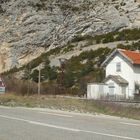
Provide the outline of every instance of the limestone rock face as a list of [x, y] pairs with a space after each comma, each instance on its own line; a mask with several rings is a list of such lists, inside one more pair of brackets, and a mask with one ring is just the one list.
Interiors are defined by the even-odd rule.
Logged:
[[18, 67], [28, 62], [38, 56], [43, 52], [53, 48], [54, 47], [60, 47], [65, 44], [76, 36], [80, 34], [81, 35], [93, 35], [101, 34], [113, 31], [120, 28], [140, 28], [140, 0], [68, 0], [6, 0], [1, 0], [0, 3], [0, 73], [16, 66]]

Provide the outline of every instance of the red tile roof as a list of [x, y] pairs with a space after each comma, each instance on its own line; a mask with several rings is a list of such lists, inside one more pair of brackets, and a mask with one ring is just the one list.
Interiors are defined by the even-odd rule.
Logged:
[[140, 64], [140, 52], [132, 51], [120, 49], [119, 51], [128, 59], [131, 61], [132, 61], [133, 64]]

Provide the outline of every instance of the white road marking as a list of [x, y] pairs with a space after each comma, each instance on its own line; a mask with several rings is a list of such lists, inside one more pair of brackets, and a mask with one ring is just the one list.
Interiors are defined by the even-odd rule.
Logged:
[[26, 122], [28, 122], [28, 120], [19, 118], [13, 117], [2, 115], [0, 115], [1, 118], [4, 118], [14, 120]]
[[104, 133], [92, 131], [90, 131], [79, 129], [75, 129], [61, 126], [53, 125], [45, 123], [38, 122], [36, 121], [32, 121], [20, 118], [7, 116], [4, 115], [0, 115], [1, 118], [4, 118], [14, 120], [21, 121], [31, 124], [43, 126], [54, 128], [59, 129], [68, 130], [66, 131], [80, 132], [89, 133], [99, 135], [110, 137], [118, 138], [128, 140], [140, 140], [140, 139], [135, 138], [131, 137], [128, 137], [116, 135]]
[[45, 123], [38, 122], [36, 121], [32, 121], [28, 120], [15, 117], [6, 116], [2, 115], [0, 115], [0, 117], [13, 120], [21, 121], [32, 124], [37, 125], [45, 126], [48, 127], [52, 127], [53, 128], [66, 130], [71, 131], [78, 132], [81, 130], [70, 128], [65, 127], [61, 126], [58, 126]]
[[120, 122], [121, 124], [126, 125], [136, 126], [140, 126], [140, 124], [128, 123], [124, 122]]
[[37, 122], [33, 121], [29, 121], [29, 123], [33, 124], [38, 125], [49, 127], [53, 128], [66, 130], [70, 131], [79, 132], [81, 130], [70, 128], [65, 127], [61, 126], [58, 126], [49, 124]]
[[90, 131], [81, 130], [81, 132], [89, 133], [99, 135], [111, 137], [123, 139], [130, 140], [140, 140], [140, 139], [135, 138], [131, 137], [128, 137], [116, 135], [111, 134], [103, 133], [98, 132]]
[[63, 114], [53, 113], [47, 112], [40, 112], [38, 113], [45, 114], [56, 116], [65, 117], [71, 118], [74, 117], [69, 115]]

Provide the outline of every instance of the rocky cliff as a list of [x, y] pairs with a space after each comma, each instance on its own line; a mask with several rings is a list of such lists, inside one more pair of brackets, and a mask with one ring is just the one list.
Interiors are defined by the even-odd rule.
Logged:
[[140, 0], [68, 0], [70, 1], [64, 0], [1, 0], [0, 3], [0, 72], [2, 72], [16, 66], [18, 67], [39, 56], [43, 52], [53, 48], [54, 47], [60, 47], [64, 45], [78, 35], [90, 35], [92, 36], [109, 32], [122, 28], [140, 28]]

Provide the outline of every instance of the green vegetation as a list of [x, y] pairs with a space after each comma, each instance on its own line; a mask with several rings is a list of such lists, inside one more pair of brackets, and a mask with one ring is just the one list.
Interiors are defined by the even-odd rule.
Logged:
[[75, 46], [71, 44], [67, 46], [63, 49], [64, 54], [65, 53], [66, 53], [70, 51], [73, 51], [76, 46]]
[[73, 43], [85, 40], [92, 40], [95, 39], [91, 36], [89, 35], [81, 36], [83, 35], [78, 35], [74, 37], [71, 41]]
[[[9, 95], [4, 95], [0, 96], [0, 105], [16, 106], [37, 107], [43, 107], [75, 111], [76, 109], [80, 112], [86, 112], [95, 113], [93, 112], [101, 113], [118, 116], [132, 118], [136, 119], [140, 119], [140, 113], [139, 109], [132, 106], [127, 107], [123, 107], [123, 106], [110, 103], [86, 100], [67, 99], [61, 98], [55, 98], [57, 94], [61, 95], [82, 96], [86, 93], [87, 82], [100, 82], [104, 79], [105, 73], [104, 69], [100, 65], [113, 50], [108, 48], [100, 48], [96, 50], [92, 50], [83, 52], [78, 56], [74, 56], [66, 62], [64, 68], [54, 67], [50, 67], [50, 62], [48, 58], [51, 55], [56, 55], [60, 53], [66, 53], [73, 50], [76, 46], [72, 43], [68, 43], [68, 45], [62, 48], [55, 48], [33, 60], [26, 65], [20, 68], [14, 68], [4, 73], [7, 90], [9, 92], [15, 93], [16, 95], [11, 94]], [[86, 39], [91, 45], [93, 41], [97, 43], [105, 43], [114, 41], [129, 40], [136, 40], [140, 39], [140, 29], [134, 29], [132, 30], [126, 30], [118, 32], [114, 32], [103, 35], [99, 35], [94, 37], [86, 36], [80, 36], [72, 41], [77, 42]], [[126, 45], [120, 44], [116, 47], [119, 48], [131, 50], [135, 50], [140, 49], [140, 41], [134, 41], [131, 45]], [[43, 63], [41, 70], [41, 94], [43, 95], [38, 98], [36, 96], [37, 91], [38, 75], [39, 75], [38, 66]], [[15, 72], [19, 71], [24, 72], [22, 80], [17, 79], [13, 76]]]
[[[33, 82], [38, 83], [38, 78], [39, 72], [37, 66], [41, 64], [43, 64], [42, 68], [41, 69], [41, 81], [42, 83], [46, 83], [48, 84], [43, 84], [42, 90], [44, 90], [42, 92], [46, 94], [65, 94], [67, 89], [67, 94], [76, 94], [79, 96], [85, 94], [86, 88], [86, 83], [91, 81], [94, 82], [100, 82], [103, 80], [104, 76], [104, 71], [100, 66], [104, 60], [108, 53], [109, 54], [111, 50], [108, 48], [101, 48], [99, 49], [94, 51], [92, 50], [83, 52], [78, 56], [73, 57], [69, 60], [67, 61], [63, 74], [62, 73], [60, 68], [58, 67], [50, 67], [50, 62], [48, 58], [48, 54], [52, 54], [50, 52], [42, 54], [42, 55], [29, 63], [25, 66], [21, 68], [23, 72], [23, 76], [22, 80], [32, 81]], [[16, 68], [10, 71], [12, 72], [5, 73], [5, 77], [12, 77], [12, 73], [17, 72], [19, 70]], [[16, 93], [20, 91], [22, 92], [21, 87], [23, 85], [27, 85], [25, 84], [21, 84], [16, 90], [12, 89], [12, 91], [16, 92]], [[57, 90], [57, 85], [61, 85], [65, 90], [65, 91], [59, 90], [60, 89]], [[50, 92], [50, 87], [56, 89], [55, 91], [58, 93], [54, 93], [54, 90], [53, 91], [51, 90]], [[23, 87], [27, 89], [23, 94], [26, 94], [28, 89], [25, 86]], [[37, 90], [36, 90], [31, 93], [37, 93]], [[71, 47], [67, 47], [69, 48], [73, 47], [72, 45]], [[83, 85], [85, 86], [83, 88], [82, 84]], [[17, 83], [16, 80], [15, 83]]]
[[78, 13], [86, 9], [90, 9], [88, 8], [93, 4], [89, 1], [85, 1], [87, 2], [80, 3], [80, 5], [73, 4], [67, 3], [61, 3], [61, 5], [59, 5], [61, 9], [61, 10], [65, 11], [69, 11], [68, 10], [76, 13], [77, 11]]
[[[66, 68], [64, 69], [63, 78], [63, 86], [66, 88], [70, 88], [76, 85], [80, 86], [79, 83], [79, 82], [83, 77], [87, 76], [92, 73], [92, 77], [94, 77], [94, 80], [99, 82], [103, 80], [104, 76], [104, 72], [100, 67], [101, 64], [104, 60], [107, 54], [109, 54], [110, 50], [109, 48], [101, 48], [99, 49], [94, 51], [92, 50], [84, 52], [83, 52], [78, 56], [73, 57], [69, 60], [68, 60], [66, 64]], [[49, 65], [49, 61], [47, 61], [44, 66], [45, 67], [41, 70], [42, 76], [42, 82], [47, 80], [51, 81], [52, 80], [57, 80], [58, 84], [61, 84], [58, 82], [60, 78], [62, 78], [59, 68], [55, 67], [52, 67], [52, 69]], [[38, 78], [38, 71], [36, 70], [34, 70], [30, 78], [36, 82], [37, 82]]]
[[123, 117], [131, 118], [140, 120], [140, 109], [135, 107], [136, 106], [123, 106], [121, 105], [108, 102], [99, 101], [89, 100], [78, 99], [64, 98], [57, 96], [39, 96], [41, 97], [35, 96], [19, 96], [12, 94], [2, 95], [0, 97], [0, 105], [10, 106], [14, 107], [15, 106], [36, 107], [48, 108], [53, 109], [58, 109], [68, 111], [75, 111], [84, 113], [88, 112], [89, 113], [100, 113], [108, 115]]
[[[57, 76], [56, 69], [57, 71], [56, 67], [50, 67], [49, 63], [51, 62], [48, 60], [48, 58], [46, 58], [46, 59], [43, 63], [43, 67], [41, 69], [41, 81], [49, 80], [53, 80], [56, 79]], [[33, 70], [33, 71], [30, 76], [30, 77], [33, 81], [38, 82], [38, 73], [39, 73], [38, 69], [37, 69]]]
[[63, 2], [60, 6], [61, 10], [65, 11], [66, 10], [73, 11], [74, 12], [78, 12], [80, 9], [80, 7], [73, 5], [72, 5], [68, 3], [63, 4]]
[[[28, 65], [24, 66], [24, 69], [23, 80], [31, 81], [32, 85], [36, 87], [35, 88], [31, 87], [31, 92], [32, 90], [31, 94], [33, 94], [37, 93], [37, 85], [35, 85], [35, 83], [37, 84], [38, 82], [38, 78], [39, 72], [37, 66], [41, 63], [44, 65], [41, 69], [41, 80], [42, 84], [41, 89], [42, 89], [41, 93], [44, 94], [65, 94], [70, 95], [83, 96], [86, 92], [86, 84], [89, 82], [102, 82], [105, 76], [105, 72], [103, 68], [102, 69], [101, 64], [106, 58], [113, 50], [112, 50], [108, 48], [98, 48], [100, 49], [82, 52], [79, 56], [74, 56], [66, 62], [65, 67], [62, 74], [62, 70], [58, 67], [50, 67], [50, 62], [48, 58], [48, 54], [52, 54], [50, 52], [42, 54], [42, 55], [28, 64]], [[16, 90], [15, 89], [9, 90], [7, 91], [12, 91], [16, 93], [21, 92], [21, 94], [26, 95], [26, 93], [30, 94], [29, 93], [27, 86], [26, 82], [13, 81], [12, 83], [20, 83]], [[124, 45], [120, 44], [116, 47], [120, 48], [132, 50], [140, 49], [140, 41], [136, 42], [131, 44], [133, 45]], [[11, 71], [13, 72], [18, 69], [16, 69], [16, 68]], [[7, 73], [8, 77], [10, 76], [10, 73]], [[73, 47], [72, 45], [71, 47], [67, 47], [69, 48]], [[6, 84], [9, 86], [11, 84]], [[23, 88], [24, 90], [21, 89]], [[8, 83], [8, 79], [7, 82]]]
[[[62, 48], [55, 48], [46, 53], [43, 53], [42, 55], [28, 63], [28, 64], [22, 67], [18, 68], [16, 68], [16, 67], [4, 73], [4, 75], [5, 75], [23, 70], [26, 68], [30, 67], [30, 69], [32, 69], [36, 67], [42, 62], [46, 59], [48, 59], [48, 56], [52, 55], [56, 55], [60, 53], [61, 53], [61, 51], [65, 53], [70, 51], [75, 49], [73, 48], [77, 46], [75, 46], [70, 43], [73, 43], [85, 40], [88, 41], [88, 45], [92, 45], [93, 42], [96, 42], [97, 44], [102, 43], [107, 43], [117, 41], [126, 41], [131, 40], [131, 41], [140, 39], [140, 29], [126, 29], [121, 31], [116, 31], [101, 35], [97, 35], [94, 37], [87, 35], [83, 36], [79, 35], [74, 38], [69, 42], [67, 46], [63, 46]], [[128, 46], [125, 48], [131, 48], [132, 51], [134, 47], [137, 47], [133, 45], [135, 45], [139, 46], [136, 44], [132, 45], [134, 46]], [[124, 46], [120, 45], [119, 48], [124, 48]]]
[[140, 29], [124, 29], [126, 30], [118, 31], [118, 30], [116, 31], [101, 35], [97, 35], [94, 37], [88, 35], [84, 36], [79, 35], [75, 37], [72, 41], [73, 42], [77, 42], [85, 40], [90, 40], [90, 42], [92, 41], [96, 41], [97, 44], [102, 43], [106, 43], [118, 41], [127, 41], [136, 40], [140, 39]]
[[103, 79], [105, 75], [104, 76], [104, 71], [100, 66], [101, 64], [104, 60], [107, 54], [109, 54], [111, 50], [108, 48], [101, 48], [99, 49], [94, 51], [92, 50], [84, 52], [83, 52], [78, 56], [73, 57], [69, 60], [67, 61], [65, 70], [63, 74], [63, 77], [64, 81], [63, 86], [66, 88], [72, 88], [74, 86], [80, 90], [78, 91], [82, 94], [84, 92], [81, 90], [85, 90], [86, 89], [81, 89], [81, 85], [86, 85], [86, 83], [90, 81], [95, 82], [101, 82]]
[[140, 50], [140, 41], [136, 42], [134, 44], [134, 42], [130, 45], [128, 45], [118, 44], [117, 47], [118, 48], [129, 50], [133, 50], [132, 51], [136, 50]]
[[[92, 45], [93, 41], [97, 43], [105, 43], [115, 41], [126, 40], [124, 41], [131, 40], [136, 40], [140, 39], [140, 29], [136, 29], [130, 30], [126, 29], [128, 30], [119, 31], [117, 31], [103, 35], [99, 35], [94, 37], [88, 36], [79, 36], [75, 38], [65, 46], [61, 48], [55, 48], [51, 50], [48, 52], [42, 54], [42, 55], [20, 68], [14, 68], [9, 71], [5, 72], [6, 73], [2, 74], [8, 76], [16, 72], [20, 71], [24, 72], [23, 76], [23, 80], [31, 81], [37, 83], [38, 81], [38, 76], [39, 74], [38, 67], [40, 64], [44, 64], [43, 65], [41, 69], [41, 81], [43, 85], [42, 90], [43, 88], [43, 93], [48, 94], [69, 94], [81, 96], [81, 95], [85, 94], [86, 90], [86, 83], [89, 82], [100, 82], [104, 79], [105, 75], [105, 71], [101, 68], [101, 64], [111, 52], [112, 50], [108, 48], [100, 48], [96, 50], [85, 51], [83, 52], [78, 56], [74, 56], [66, 62], [65, 67], [62, 73], [62, 69], [58, 67], [50, 67], [50, 62], [48, 58], [51, 55], [56, 55], [60, 53], [66, 53], [75, 49], [76, 45], [71, 42], [76, 42], [87, 39], [85, 40]], [[139, 49], [140, 51], [140, 41], [135, 41], [130, 45], [126, 45], [120, 44], [116, 47], [130, 50], [135, 50]], [[64, 90], [59, 89], [60, 87], [64, 89]], [[55, 90], [51, 90], [50, 88], [54, 89]]]

